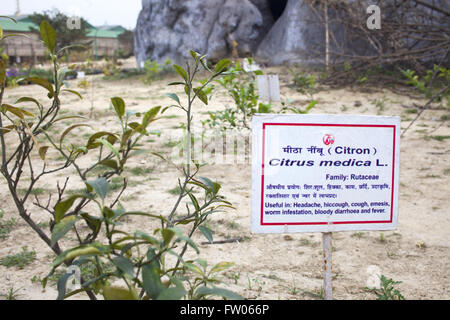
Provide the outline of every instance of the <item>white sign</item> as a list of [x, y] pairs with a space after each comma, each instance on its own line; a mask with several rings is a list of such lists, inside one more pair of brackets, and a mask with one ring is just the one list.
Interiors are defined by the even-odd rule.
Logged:
[[280, 101], [280, 92], [279, 79], [277, 75], [258, 75], [257, 80], [259, 99], [263, 101]]
[[326, 232], [360, 230], [394, 230], [397, 225], [399, 175], [400, 131], [400, 117], [333, 115], [255, 115], [252, 124], [253, 137], [252, 144], [252, 232], [259, 233], [316, 232]]
[[77, 71], [77, 79], [84, 79], [85, 77], [85, 72], [83, 71]]

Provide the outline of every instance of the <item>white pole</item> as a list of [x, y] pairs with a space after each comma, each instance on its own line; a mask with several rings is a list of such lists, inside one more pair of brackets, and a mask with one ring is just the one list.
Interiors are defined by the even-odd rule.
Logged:
[[20, 0], [16, 0], [16, 11], [15, 16], [20, 16], [21, 12], [20, 7]]
[[322, 242], [323, 240], [323, 251], [324, 263], [323, 276], [324, 284], [323, 282], [324, 300], [332, 300], [332, 281], [331, 277], [332, 257], [332, 235], [331, 231], [326, 233], [322, 233], [323, 237]]

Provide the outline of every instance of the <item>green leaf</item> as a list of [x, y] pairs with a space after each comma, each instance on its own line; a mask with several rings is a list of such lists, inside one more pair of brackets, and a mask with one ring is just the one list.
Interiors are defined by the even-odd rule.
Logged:
[[75, 124], [66, 129], [63, 133], [60, 138], [60, 145], [61, 145], [64, 139], [67, 135], [69, 132], [78, 127], [91, 127], [90, 125], [84, 124]]
[[64, 92], [68, 92], [76, 95], [81, 99], [83, 99], [82, 95], [77, 91], [69, 89], [63, 89], [62, 91]]
[[92, 216], [86, 213], [81, 213], [83, 214], [80, 214], [85, 221], [88, 226], [94, 233], [94, 235], [97, 235], [100, 230], [101, 225], [102, 221], [102, 218]]
[[116, 142], [118, 139], [116, 135], [112, 133], [104, 131], [100, 131], [93, 134], [89, 139], [86, 145], [87, 148], [90, 149], [94, 149], [100, 146], [102, 144], [99, 142], [96, 140], [102, 137], [107, 136], [107, 141], [112, 144]]
[[96, 141], [102, 144], [110, 150], [117, 158], [120, 164], [120, 156], [119, 152], [111, 143], [104, 139], [97, 139]]
[[187, 72], [180, 66], [175, 64], [174, 63], [173, 67], [176, 72], [187, 82], [189, 81]]
[[107, 159], [105, 160], [101, 160], [103, 161], [99, 162], [99, 165], [102, 165], [111, 168], [115, 170], [118, 170], [119, 168], [117, 162], [117, 161], [111, 159]]
[[58, 223], [55, 225], [52, 231], [51, 242], [51, 246], [55, 245], [68, 231], [70, 231], [75, 224], [79, 219], [78, 217], [74, 216], [70, 216], [64, 218]]
[[9, 126], [1, 127], [0, 128], [0, 133], [4, 135], [12, 131], [13, 129], [14, 131], [15, 126], [13, 125], [7, 125]]
[[5, 18], [10, 20], [14, 22], [15, 23], [17, 23], [16, 19], [13, 18], [8, 16], [2, 15], [0, 15], [0, 18]]
[[219, 73], [223, 71], [226, 71], [226, 68], [232, 64], [232, 61], [228, 59], [224, 59], [220, 61], [217, 64], [215, 69], [216, 73]]
[[104, 200], [109, 190], [109, 183], [104, 177], [100, 177], [99, 179], [87, 181], [86, 184], [90, 186], [101, 199]]
[[125, 113], [125, 103], [123, 99], [119, 97], [113, 97], [112, 99], [111, 97], [111, 102], [116, 112], [121, 120]]
[[172, 288], [167, 288], [165, 289], [158, 295], [157, 300], [179, 300], [181, 299], [185, 296], [187, 292], [186, 291], [183, 287], [170, 287]]
[[213, 287], [215, 288], [209, 288], [205, 286], [201, 287], [199, 287], [196, 291], [194, 295], [197, 297], [212, 296], [217, 296], [230, 300], [244, 300], [244, 298], [238, 294], [226, 289], [219, 288]]
[[49, 146], [43, 146], [39, 148], [39, 154], [41, 159], [44, 160], [45, 160], [46, 154], [49, 148]]
[[208, 191], [214, 195], [216, 195], [219, 191], [221, 187], [221, 185], [215, 182], [212, 182], [209, 178], [203, 177], [199, 177], [199, 180], [208, 187]]
[[208, 66], [208, 61], [207, 63], [206, 59], [202, 58], [200, 58], [200, 62], [205, 70], [211, 72], [212, 72]]
[[58, 50], [58, 54], [63, 52], [68, 49], [75, 48], [81, 48], [86, 50], [90, 50], [89, 49], [87, 46], [80, 44], [73, 44], [65, 46]]
[[103, 289], [103, 295], [105, 300], [136, 300], [140, 299], [135, 289], [132, 286], [132, 289], [125, 288], [112, 286], [104, 286]]
[[5, 113], [8, 112], [9, 112], [15, 115], [21, 119], [24, 119], [24, 115], [23, 111], [19, 108], [12, 106], [8, 104], [2, 104], [1, 107], [1, 112]]
[[168, 229], [162, 229], [161, 231], [164, 241], [164, 242], [167, 247], [170, 243], [170, 242], [175, 234], [176, 233], [172, 230]]
[[54, 123], [60, 121], [70, 119], [79, 118], [77, 119], [82, 119], [86, 120], [88, 118], [81, 116], [72, 115], [70, 116], [65, 116], [59, 117], [53, 121]]
[[55, 223], [59, 223], [63, 218], [65, 213], [71, 208], [75, 200], [81, 198], [85, 198], [85, 196], [78, 194], [70, 196], [68, 199], [59, 202], [55, 205], [54, 209], [55, 213]]
[[3, 83], [5, 81], [6, 75], [6, 64], [4, 60], [0, 57], [0, 83]]
[[128, 259], [122, 256], [117, 256], [112, 259], [112, 261], [117, 268], [123, 272], [128, 275], [132, 278], [134, 277], [134, 266], [132, 262]]
[[197, 95], [198, 98], [206, 105], [208, 105], [208, 98], [205, 92], [199, 88], [195, 88], [194, 91]]
[[217, 264], [212, 268], [211, 269], [209, 273], [212, 274], [220, 272], [225, 270], [234, 266], [234, 263], [232, 262], [221, 262]]
[[46, 89], [49, 93], [49, 98], [52, 98], [54, 95], [54, 90], [53, 86], [50, 82], [45, 79], [44, 79], [37, 77], [29, 77], [24, 79], [24, 80], [31, 82], [40, 86]]
[[140, 231], [136, 231], [134, 235], [136, 238], [140, 239], [145, 240], [151, 243], [151, 244], [158, 245], [159, 243], [157, 239], [144, 232]]
[[42, 107], [40, 103], [34, 98], [30, 97], [22, 97], [18, 99], [15, 103], [16, 104], [26, 102], [31, 102], [35, 103], [38, 108], [41, 109]]
[[64, 300], [64, 299], [66, 292], [67, 280], [73, 275], [70, 273], [64, 273], [59, 279], [57, 283], [57, 287], [58, 293], [57, 300]]
[[200, 226], [199, 229], [201, 232], [209, 242], [209, 243], [213, 243], [213, 236], [211, 231], [208, 227], [204, 226]]
[[43, 20], [40, 26], [40, 34], [42, 39], [48, 50], [52, 53], [54, 53], [56, 41], [56, 32], [47, 21]]
[[190, 54], [193, 58], [196, 62], [197, 61], [199, 56], [200, 56], [200, 54], [192, 50], [190, 50]]
[[177, 102], [178, 105], [181, 105], [180, 100], [177, 94], [173, 93], [169, 93], [167, 94], [166, 95], [166, 96]]
[[102, 245], [98, 243], [94, 243], [90, 245], [82, 245], [65, 251], [61, 254], [53, 261], [52, 266], [55, 268], [60, 265], [65, 261], [72, 260], [76, 258], [81, 256], [92, 255], [100, 255], [108, 253], [110, 251], [109, 247]]
[[168, 228], [168, 229], [173, 231], [177, 237], [177, 241], [184, 241], [190, 246], [198, 253], [200, 252], [198, 248], [191, 238], [183, 234], [183, 233], [182, 229], [175, 227], [170, 227], [172, 228]]
[[145, 113], [143, 118], [142, 123], [141, 130], [146, 130], [146, 129], [150, 123], [156, 120], [156, 116], [159, 112], [161, 108], [162, 107], [158, 106], [151, 109]]
[[161, 281], [160, 274], [160, 268], [159, 263], [157, 259], [155, 251], [153, 248], [149, 248], [147, 254], [147, 263], [142, 268], [142, 279], [143, 287], [148, 297], [152, 299], [156, 299], [164, 289], [164, 287]]
[[195, 208], [195, 209], [197, 212], [200, 211], [200, 207], [198, 203], [198, 201], [194, 195], [190, 192], [188, 192], [188, 194]]
[[185, 83], [183, 82], [172, 82], [168, 84], [169, 86], [180, 85], [185, 85]]

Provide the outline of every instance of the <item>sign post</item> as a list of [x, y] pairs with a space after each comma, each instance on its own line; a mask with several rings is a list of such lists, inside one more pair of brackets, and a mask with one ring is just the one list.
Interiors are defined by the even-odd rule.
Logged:
[[321, 232], [323, 236], [324, 268], [324, 299], [332, 299], [331, 284], [331, 233], [341, 231], [372, 230], [393, 230], [397, 227], [398, 208], [400, 117], [333, 115], [276, 115], [254, 115], [252, 126], [253, 135], [252, 148], [252, 233], [263, 233]]
[[324, 261], [323, 280], [323, 284], [324, 300], [332, 300], [332, 278], [331, 274], [332, 258], [332, 233], [328, 232], [322, 233], [323, 253]]

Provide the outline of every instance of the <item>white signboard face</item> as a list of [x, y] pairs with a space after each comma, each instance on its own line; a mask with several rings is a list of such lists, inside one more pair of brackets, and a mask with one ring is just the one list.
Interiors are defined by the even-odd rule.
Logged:
[[253, 135], [252, 146], [252, 233], [326, 232], [362, 230], [393, 230], [397, 227], [400, 138], [400, 117], [333, 115], [255, 115], [252, 124]]
[[279, 79], [277, 75], [258, 75], [257, 78], [258, 91], [259, 99], [263, 101], [267, 101], [271, 102], [272, 101], [277, 102], [275, 101], [280, 101], [280, 90]]

